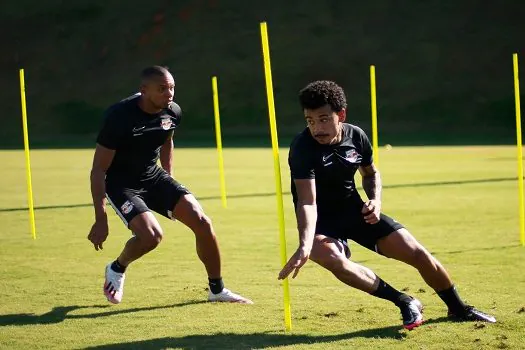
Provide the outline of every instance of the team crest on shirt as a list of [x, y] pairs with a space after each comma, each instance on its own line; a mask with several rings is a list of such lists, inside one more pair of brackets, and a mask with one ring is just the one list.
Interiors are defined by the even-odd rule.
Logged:
[[171, 118], [164, 118], [162, 119], [161, 120], [161, 124], [160, 124], [162, 129], [165, 130], [169, 130], [171, 127], [173, 123], [172, 124]]
[[356, 163], [359, 159], [359, 155], [353, 148], [352, 150], [348, 150], [346, 151], [346, 155], [345, 160], [346, 160], [351, 163]]
[[123, 202], [125, 203], [121, 206], [121, 210], [123, 214], [129, 214], [132, 210], [134, 206], [133, 203], [128, 200], [129, 201]]

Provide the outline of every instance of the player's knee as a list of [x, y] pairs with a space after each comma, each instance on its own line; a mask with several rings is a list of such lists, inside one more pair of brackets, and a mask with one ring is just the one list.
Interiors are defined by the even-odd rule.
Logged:
[[212, 231], [212, 222], [211, 218], [204, 214], [202, 214], [201, 221], [202, 225], [207, 229], [211, 231]]
[[434, 259], [433, 258], [427, 250], [420, 246], [419, 246], [414, 249], [412, 253], [412, 257], [413, 265], [418, 266], [422, 266], [426, 265], [433, 264]]
[[323, 257], [319, 263], [328, 270], [334, 274], [337, 275], [346, 271], [347, 269], [347, 265], [345, 261], [339, 256], [337, 256], [332, 254], [324, 258]]
[[156, 246], [160, 244], [162, 240], [163, 236], [163, 233], [161, 229], [159, 228], [153, 230], [153, 241], [155, 245]]
[[329, 269], [335, 277], [342, 281], [351, 285], [354, 285], [359, 282], [366, 278], [370, 279], [370, 277], [367, 269], [356, 264], [352, 263], [347, 260], [337, 259], [332, 262]]
[[163, 233], [161, 228], [159, 227], [151, 227], [147, 229], [147, 234], [145, 235], [143, 240], [146, 248], [151, 249], [153, 249], [157, 247], [161, 242], [163, 237]]
[[212, 223], [212, 221], [210, 217], [209, 217], [201, 211], [200, 210], [197, 214], [197, 219], [198, 231], [202, 233], [209, 234], [213, 234]]

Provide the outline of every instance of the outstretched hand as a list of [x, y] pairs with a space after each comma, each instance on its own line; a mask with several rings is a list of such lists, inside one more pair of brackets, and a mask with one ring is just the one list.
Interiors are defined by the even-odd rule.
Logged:
[[369, 200], [364, 203], [362, 210], [362, 214], [364, 215], [365, 222], [369, 224], [375, 224], [379, 222], [380, 218], [381, 206], [381, 202], [377, 200]]
[[310, 252], [308, 252], [304, 249], [298, 248], [294, 254], [290, 258], [287, 263], [280, 272], [278, 278], [280, 280], [287, 278], [290, 273], [294, 272], [292, 278], [295, 278], [299, 272], [300, 268], [307, 262], [309, 258]]

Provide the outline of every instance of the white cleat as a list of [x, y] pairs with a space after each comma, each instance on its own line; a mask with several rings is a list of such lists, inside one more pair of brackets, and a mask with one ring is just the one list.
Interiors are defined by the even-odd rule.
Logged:
[[406, 329], [411, 330], [415, 328], [420, 326], [424, 321], [422, 313], [423, 311], [423, 306], [418, 299], [413, 298], [410, 302], [400, 307], [403, 320], [403, 327]]
[[125, 273], [120, 273], [116, 272], [111, 269], [111, 262], [106, 266], [105, 275], [105, 281], [103, 289], [104, 295], [106, 296], [107, 300], [114, 304], [118, 304], [122, 301], [125, 276]]
[[229, 290], [230, 289], [223, 288], [223, 289], [220, 293], [216, 294], [215, 294], [210, 291], [209, 292], [208, 297], [208, 301], [213, 302], [226, 302], [237, 303], [248, 304], [252, 304], [254, 303], [250, 300]]

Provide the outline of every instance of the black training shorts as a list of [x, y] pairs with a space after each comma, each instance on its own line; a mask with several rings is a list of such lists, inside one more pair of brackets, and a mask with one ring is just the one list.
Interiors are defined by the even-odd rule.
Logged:
[[175, 219], [172, 212], [176, 204], [183, 195], [190, 194], [191, 192], [165, 172], [161, 172], [152, 179], [145, 182], [141, 182], [139, 186], [132, 186], [135, 188], [130, 188], [130, 186], [121, 186], [114, 182], [106, 184], [106, 197], [117, 214], [127, 227], [134, 217], [144, 212], [152, 210], [170, 219]]
[[319, 213], [315, 233], [338, 239], [345, 243], [347, 239], [351, 239], [362, 246], [376, 252], [380, 253], [377, 248], [377, 241], [382, 238], [387, 236], [393, 232], [405, 227], [390, 217], [384, 214], [380, 214], [380, 221], [375, 224], [370, 224], [366, 223], [363, 216], [360, 212], [355, 211], [345, 215], [338, 215], [337, 217], [331, 214], [323, 214]]

